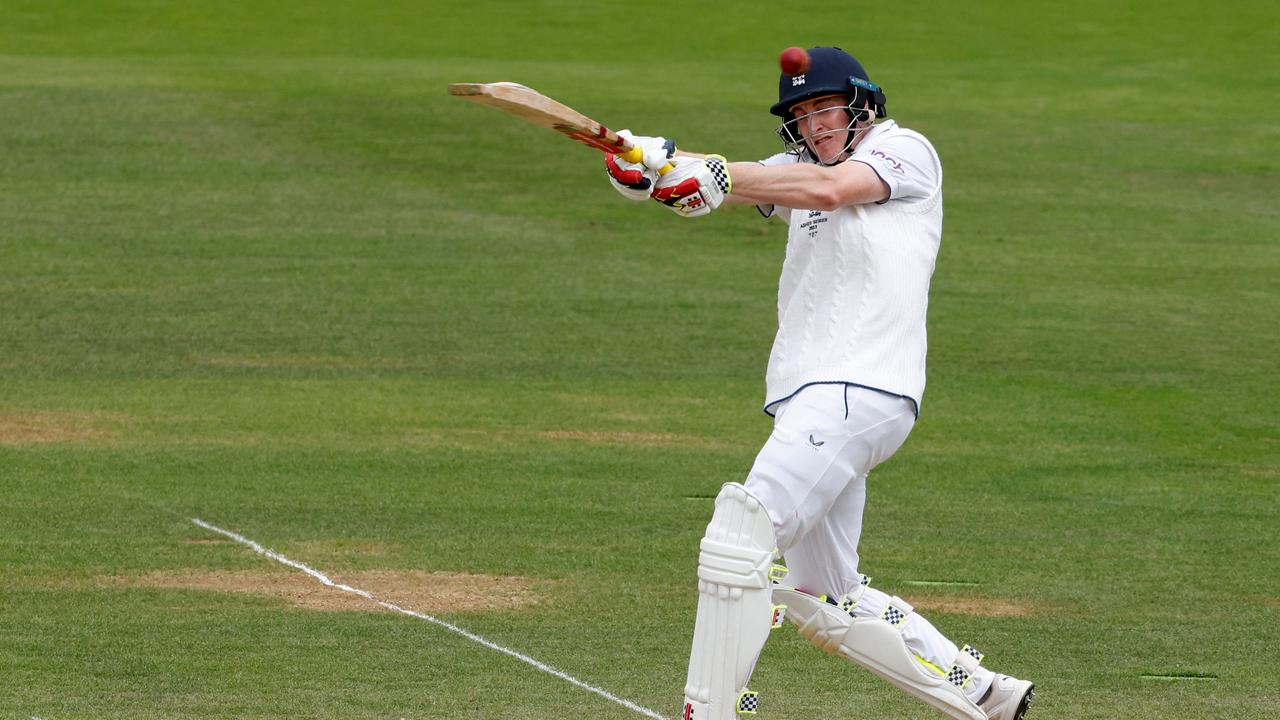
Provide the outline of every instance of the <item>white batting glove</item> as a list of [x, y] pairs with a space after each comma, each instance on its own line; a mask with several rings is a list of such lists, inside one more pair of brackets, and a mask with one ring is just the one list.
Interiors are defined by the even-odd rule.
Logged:
[[607, 175], [612, 186], [625, 197], [631, 200], [642, 201], [648, 199], [659, 176], [658, 172], [648, 169], [641, 163], [635, 163], [629, 162], [614, 154], [605, 154], [605, 166]]
[[659, 176], [658, 171], [667, 165], [675, 150], [675, 142], [661, 137], [635, 136], [628, 130], [622, 130], [617, 134], [626, 140], [642, 154], [639, 162], [630, 162], [615, 154], [607, 154], [605, 158], [606, 170], [612, 186], [627, 199], [640, 201], [649, 198], [653, 187]]
[[637, 136], [625, 129], [618, 132], [618, 135], [628, 141], [633, 147], [638, 148], [643, 152], [641, 162], [648, 170], [659, 171], [668, 164], [676, 149], [675, 141], [660, 137]]
[[682, 217], [696, 217], [708, 214], [722, 203], [726, 195], [731, 192], [732, 184], [726, 159], [719, 155], [710, 155], [703, 159], [680, 157], [672, 159], [674, 169], [659, 178], [652, 193], [653, 199], [666, 205]]

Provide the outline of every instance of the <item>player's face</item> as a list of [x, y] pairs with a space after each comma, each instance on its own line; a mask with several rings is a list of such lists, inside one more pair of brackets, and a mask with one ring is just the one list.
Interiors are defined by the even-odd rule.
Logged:
[[797, 119], [797, 128], [813, 154], [821, 162], [826, 164], [841, 160], [848, 138], [851, 118], [848, 108], [848, 96], [832, 95], [799, 103], [790, 110]]

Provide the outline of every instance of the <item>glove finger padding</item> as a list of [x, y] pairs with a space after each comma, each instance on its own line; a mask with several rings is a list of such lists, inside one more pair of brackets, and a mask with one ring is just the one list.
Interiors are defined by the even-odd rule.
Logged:
[[638, 136], [634, 135], [628, 130], [621, 130], [617, 134], [627, 141], [632, 147], [640, 149], [642, 156], [640, 161], [647, 169], [657, 171], [668, 165], [676, 149], [675, 141], [660, 137]]
[[652, 194], [653, 199], [666, 205], [683, 217], [696, 217], [708, 214], [722, 203], [732, 186], [726, 159], [718, 155], [711, 155], [703, 159], [681, 157], [673, 159], [674, 169], [659, 178]]
[[605, 161], [606, 172], [612, 186], [621, 194], [630, 200], [641, 201], [649, 198], [655, 181], [658, 177], [658, 173], [647, 169], [642, 163], [630, 163], [613, 154], [605, 154]]

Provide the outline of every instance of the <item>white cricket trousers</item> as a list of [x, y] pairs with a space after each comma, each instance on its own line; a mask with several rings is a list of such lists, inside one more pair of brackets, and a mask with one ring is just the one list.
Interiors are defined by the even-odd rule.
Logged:
[[912, 401], [872, 390], [842, 383], [809, 385], [776, 408], [774, 430], [757, 457], [744, 485], [765, 507], [772, 519], [779, 548], [788, 564], [788, 584], [815, 595], [826, 594], [836, 597], [859, 585], [859, 546], [868, 472], [889, 458], [904, 442], [915, 422]]
[[[868, 472], [893, 455], [906, 439], [915, 422], [913, 403], [905, 398], [842, 383], [810, 385], [776, 408], [774, 430], [758, 455], [744, 485], [765, 506], [773, 523], [777, 544], [788, 565], [787, 583], [810, 594], [839, 597], [860, 584], [858, 545], [860, 538]], [[914, 612], [903, 625], [903, 637], [911, 651], [941, 668], [950, 667], [959, 649], [922, 617]], [[869, 586], [860, 599], [854, 612], [862, 617], [879, 617], [887, 607], [890, 596]], [[982, 667], [966, 691], [976, 699], [991, 683], [991, 673]]]

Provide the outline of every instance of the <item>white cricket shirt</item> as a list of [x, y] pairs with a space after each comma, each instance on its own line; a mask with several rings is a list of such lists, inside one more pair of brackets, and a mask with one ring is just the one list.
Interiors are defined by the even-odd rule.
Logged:
[[[768, 363], [765, 412], [773, 414], [775, 407], [809, 384], [850, 383], [910, 399], [919, 411], [925, 384], [926, 320], [929, 285], [940, 243], [942, 226], [941, 165], [935, 150], [925, 137], [888, 119], [872, 127], [847, 162], [862, 162], [870, 166], [890, 188], [890, 199], [882, 203], [851, 205], [832, 211], [760, 206], [765, 216], [778, 216], [790, 225], [779, 286], [778, 307], [779, 326]], [[805, 161], [799, 155], [781, 153], [760, 162], [767, 166]]]

